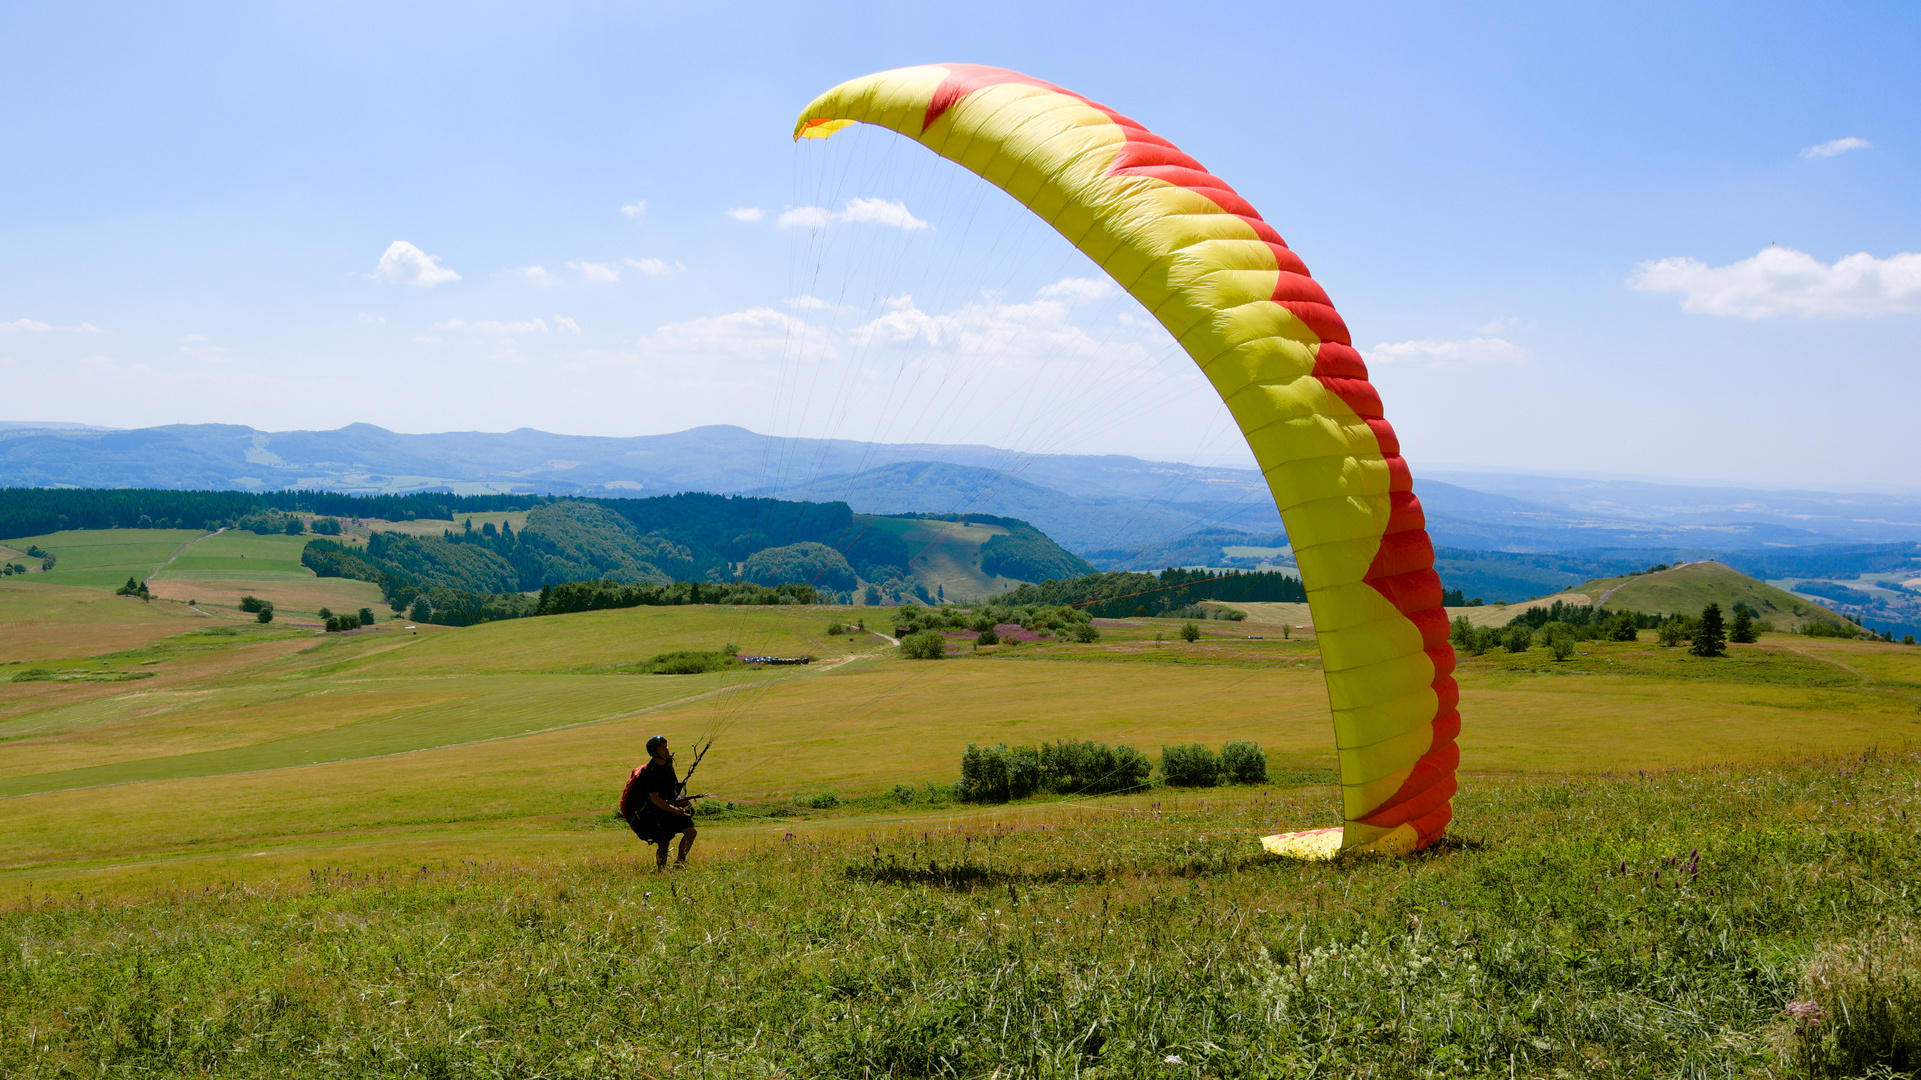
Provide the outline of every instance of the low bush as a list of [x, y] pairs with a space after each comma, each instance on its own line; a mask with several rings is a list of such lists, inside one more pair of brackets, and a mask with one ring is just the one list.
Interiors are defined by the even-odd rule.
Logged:
[[1222, 774], [1232, 783], [1245, 784], [1265, 783], [1268, 778], [1266, 757], [1263, 749], [1256, 743], [1246, 740], [1234, 740], [1223, 745], [1219, 760]]
[[976, 642], [976, 646], [990, 646], [1000, 644], [1000, 639], [998, 633], [992, 625], [988, 625], [980, 630]]
[[795, 798], [794, 805], [809, 809], [832, 809], [840, 806], [842, 801], [834, 792], [821, 792]]
[[641, 673], [650, 674], [673, 675], [698, 674], [722, 670], [735, 662], [732, 656], [723, 651], [682, 650], [658, 654], [638, 667]]
[[923, 630], [909, 635], [903, 639], [900, 648], [901, 655], [907, 659], [926, 660], [938, 660], [945, 656], [945, 638], [936, 630]]
[[1514, 625], [1508, 627], [1502, 632], [1501, 643], [1506, 650], [1511, 653], [1527, 652], [1532, 644], [1533, 635], [1531, 630], [1525, 625]]
[[963, 755], [960, 780], [956, 786], [956, 793], [963, 801], [1000, 803], [1033, 795], [1040, 789], [1041, 770], [1038, 752], [1032, 747], [1009, 747], [1004, 744], [983, 747], [970, 743]]
[[1041, 745], [1039, 755], [1042, 787], [1054, 793], [1092, 795], [1131, 790], [1145, 785], [1152, 771], [1152, 764], [1146, 756], [1131, 746], [1105, 744], [1087, 741], [1065, 740], [1059, 743]]
[[1187, 787], [1212, 787], [1219, 782], [1221, 774], [1221, 762], [1212, 751], [1202, 744], [1193, 743], [1162, 747], [1160, 766], [1163, 781], [1170, 786]]
[[1178, 633], [1184, 641], [1192, 643], [1198, 640], [1201, 635], [1200, 627], [1193, 621], [1183, 622]]

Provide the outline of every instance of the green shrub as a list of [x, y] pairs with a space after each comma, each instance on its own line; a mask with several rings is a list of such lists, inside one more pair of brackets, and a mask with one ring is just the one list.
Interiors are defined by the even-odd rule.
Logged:
[[844, 634], [848, 631], [845, 626], [837, 620], [829, 622], [826, 631], [827, 635], [832, 636], [839, 636]]
[[239, 601], [239, 611], [250, 613], [258, 613], [273, 606], [268, 602], [263, 601], [251, 595], [245, 595]]
[[841, 805], [841, 799], [833, 792], [821, 792], [815, 794], [798, 797], [793, 801], [796, 806], [811, 809], [832, 809]]
[[1533, 635], [1531, 630], [1526, 625], [1513, 625], [1508, 627], [1502, 632], [1501, 643], [1508, 652], [1513, 653], [1525, 652], [1531, 647]]
[[1576, 642], [1573, 635], [1569, 633], [1559, 633], [1550, 635], [1546, 645], [1554, 661], [1563, 661], [1572, 656], [1575, 650]]
[[1248, 784], [1265, 783], [1268, 777], [1265, 752], [1258, 744], [1247, 740], [1235, 740], [1224, 744], [1219, 759], [1221, 772], [1231, 783]]
[[731, 656], [721, 651], [682, 650], [658, 654], [640, 665], [639, 671], [648, 674], [674, 675], [697, 674], [722, 670], [735, 662]]
[[272, 623], [274, 616], [274, 609], [270, 606], [259, 610], [256, 616], [256, 622], [263, 624]]
[[1030, 796], [1039, 790], [1041, 775], [1039, 753], [1032, 747], [1007, 747], [1004, 743], [985, 748], [970, 743], [962, 759], [961, 778], [957, 786], [957, 795], [966, 801], [999, 803]]
[[907, 659], [928, 660], [938, 660], [945, 656], [945, 640], [939, 631], [924, 630], [909, 635], [903, 639], [900, 648], [901, 655]]
[[1194, 622], [1190, 621], [1183, 623], [1178, 632], [1183, 640], [1191, 643], [1197, 641], [1201, 635], [1200, 627]]
[[995, 645], [1000, 643], [999, 636], [994, 626], [990, 625], [980, 631], [976, 641], [976, 645]]
[[1080, 623], [1075, 629], [1074, 633], [1077, 641], [1083, 643], [1090, 643], [1100, 640], [1101, 632], [1090, 623]]
[[1059, 743], [1043, 744], [1039, 749], [1040, 783], [1045, 790], [1063, 794], [1093, 795], [1131, 790], [1144, 786], [1152, 772], [1152, 764], [1146, 756], [1131, 746], [1117, 746], [1085, 741], [1066, 740]]
[[358, 616], [359, 624], [363, 626], [373, 626], [377, 621], [373, 611], [371, 608], [364, 607], [359, 610]]
[[1170, 786], [1191, 787], [1212, 787], [1220, 781], [1221, 763], [1214, 753], [1201, 743], [1162, 747], [1160, 765], [1163, 781]]
[[895, 784], [890, 792], [894, 802], [901, 805], [908, 805], [916, 801], [917, 792], [915, 788], [906, 784]]

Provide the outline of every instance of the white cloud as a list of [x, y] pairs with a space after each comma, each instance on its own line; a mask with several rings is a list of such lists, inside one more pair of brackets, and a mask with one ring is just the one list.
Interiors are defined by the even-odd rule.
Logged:
[[565, 335], [580, 335], [580, 327], [573, 318], [565, 316], [555, 316], [555, 323], [558, 333]]
[[621, 213], [631, 218], [639, 218], [644, 216], [647, 210], [647, 200], [636, 200], [633, 204], [622, 205], [619, 209]]
[[798, 310], [812, 310], [827, 309], [835, 306], [822, 299], [811, 295], [801, 295], [789, 299], [785, 302], [789, 307]]
[[1477, 337], [1459, 341], [1425, 340], [1378, 344], [1367, 355], [1373, 362], [1385, 364], [1403, 364], [1436, 369], [1448, 369], [1522, 363], [1528, 359], [1528, 351], [1499, 337]]
[[73, 327], [61, 327], [23, 317], [7, 322], [0, 322], [0, 333], [39, 333], [54, 332], [88, 334], [108, 332], [101, 328], [85, 322]]
[[620, 279], [620, 271], [609, 264], [574, 261], [565, 264], [570, 268], [578, 270], [589, 282], [600, 283], [617, 283]]
[[1059, 299], [1071, 304], [1098, 301], [1112, 297], [1118, 290], [1111, 280], [1069, 277], [1042, 287], [1036, 294], [1040, 299]]
[[466, 331], [508, 336], [517, 336], [536, 333], [544, 334], [549, 332], [549, 327], [543, 319], [537, 318], [529, 321], [506, 322], [487, 320], [472, 322], [457, 319], [433, 325], [432, 329], [440, 331]]
[[1752, 257], [1721, 267], [1711, 267], [1697, 259], [1682, 257], [1643, 262], [1627, 282], [1637, 291], [1682, 293], [1684, 311], [1756, 319], [1783, 316], [1854, 318], [1921, 311], [1921, 253], [1900, 253], [1881, 260], [1865, 253], [1852, 254], [1828, 266], [1805, 252], [1773, 246]]
[[791, 207], [780, 214], [777, 220], [780, 226], [819, 229], [835, 223], [857, 223], [876, 224], [912, 231], [928, 228], [928, 222], [913, 216], [903, 202], [876, 198], [857, 197], [849, 199], [843, 210], [837, 212], [816, 206]]
[[387, 320], [383, 317], [376, 316], [362, 311], [358, 316], [358, 321], [370, 324], [385, 324]]
[[546, 269], [540, 263], [518, 268], [511, 272], [534, 284], [545, 286], [557, 285], [560, 281], [559, 276]]
[[1832, 157], [1854, 150], [1872, 148], [1872, 144], [1863, 138], [1848, 136], [1805, 148], [1799, 154], [1804, 159], [1816, 159]]
[[427, 254], [407, 241], [395, 240], [381, 257], [373, 276], [391, 283], [430, 287], [460, 278], [459, 274], [451, 269], [438, 266], [438, 257]]
[[671, 265], [660, 259], [650, 258], [637, 260], [629, 258], [624, 260], [626, 265], [651, 276], [661, 276], [685, 269], [684, 265], [678, 262]]
[[1519, 326], [1522, 321], [1517, 317], [1506, 317], [1493, 320], [1475, 329], [1477, 334], [1487, 336], [1494, 336]]
[[190, 344], [203, 343], [209, 340], [205, 335], [197, 334], [190, 334], [182, 336], [179, 340], [182, 344]]
[[780, 360], [787, 352], [793, 338], [806, 332], [809, 326], [796, 317], [768, 308], [752, 308], [744, 311], [668, 324], [640, 340], [639, 345], [651, 353], [682, 359], [711, 359], [720, 357], [767, 362]]
[[758, 222], [764, 218], [765, 214], [763, 209], [756, 207], [739, 207], [726, 210], [726, 215], [739, 222], [746, 223]]

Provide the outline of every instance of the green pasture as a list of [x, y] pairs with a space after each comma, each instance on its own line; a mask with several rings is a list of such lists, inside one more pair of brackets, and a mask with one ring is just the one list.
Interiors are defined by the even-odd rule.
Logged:
[[246, 530], [230, 530], [206, 535], [192, 544], [154, 577], [163, 580], [215, 580], [244, 577], [254, 581], [284, 576], [297, 579], [310, 579], [314, 575], [300, 563], [301, 552], [311, 536], [257, 535]]
[[8, 545], [23, 550], [33, 544], [56, 555], [56, 566], [51, 572], [30, 574], [20, 580], [30, 583], [112, 589], [123, 585], [129, 577], [144, 579], [184, 547], [205, 534], [197, 530], [126, 529], [122, 530], [71, 530], [39, 536], [8, 539]]
[[[1249, 838], [1317, 815], [1331, 796], [1322, 784], [1143, 795], [964, 811], [912, 808], [704, 829], [689, 870], [657, 877], [633, 838], [586, 817], [567, 829], [496, 820], [488, 828], [366, 829], [355, 848], [261, 849], [240, 845], [189, 813], [175, 827], [232, 853], [215, 874], [164, 861], [112, 903], [97, 900], [107, 874], [43, 882], [0, 914], [0, 1073], [27, 1078], [88, 1075], [658, 1077], [1692, 1077], [1909, 1076], [1921, 1053], [1921, 826], [1912, 812], [1921, 758], [1884, 751], [1761, 766], [1543, 778], [1479, 778], [1463, 788], [1449, 840], [1418, 857], [1303, 863], [1264, 856]], [[303, 782], [291, 793], [245, 779], [261, 817], [327, 818]]]
[[[162, 607], [73, 589], [107, 607], [69, 603], [82, 621], [59, 627], [68, 648], [0, 669], [0, 883], [12, 892], [67, 880], [119, 888], [139, 882], [273, 876], [325, 859], [400, 866], [426, 851], [483, 855], [626, 850], [603, 814], [649, 734], [717, 739], [698, 786], [747, 807], [778, 808], [823, 790], [870, 804], [900, 785], [949, 784], [968, 742], [1030, 744], [1070, 737], [1129, 743], [1156, 757], [1164, 744], [1252, 739], [1265, 747], [1276, 776], [1329, 777], [1334, 763], [1325, 689], [1313, 642], [1281, 638], [1279, 623], [1207, 621], [1200, 641], [1181, 642], [1176, 619], [1106, 621], [1101, 642], [957, 647], [942, 661], [904, 661], [875, 634], [827, 635], [829, 621], [890, 626], [890, 611], [859, 608], [638, 608], [408, 632], [397, 621], [349, 635], [185, 617], [154, 623]], [[1540, 650], [1462, 658], [1463, 768], [1467, 776], [1620, 773], [1902, 746], [1921, 736], [1921, 648], [1772, 634], [1717, 661], [1651, 643], [1590, 643], [1562, 663]], [[638, 675], [639, 664], [656, 653], [729, 645], [748, 653], [817, 656], [816, 665], [683, 676]], [[62, 612], [30, 601], [55, 590], [17, 583], [0, 590], [0, 610]], [[1309, 814], [1275, 827], [1333, 824], [1331, 794]], [[718, 822], [720, 836], [757, 827], [767, 812]], [[131, 645], [110, 640], [127, 625], [138, 631]], [[1046, 800], [1012, 812], [1047, 815]]]

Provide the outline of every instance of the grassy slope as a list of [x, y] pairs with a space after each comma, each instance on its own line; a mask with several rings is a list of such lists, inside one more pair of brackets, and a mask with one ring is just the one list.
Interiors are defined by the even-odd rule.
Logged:
[[[877, 656], [877, 636], [827, 637], [828, 618], [882, 620], [883, 610], [636, 608], [450, 629], [329, 636], [224, 623], [226, 633], [177, 636], [128, 652], [40, 665], [81, 681], [0, 683], [0, 793], [0, 879], [14, 889], [57, 880], [125, 881], [295, 871], [320, 859], [401, 865], [427, 852], [601, 852], [617, 841], [592, 827], [650, 733], [721, 737], [699, 785], [737, 799], [777, 800], [804, 791], [881, 792], [897, 782], [950, 781], [966, 742], [1080, 737], [1132, 742], [1153, 754], [1164, 743], [1252, 738], [1266, 746], [1277, 771], [1318, 775], [1333, 767], [1324, 689], [1312, 640], [1281, 641], [1279, 624], [1208, 622], [1201, 643], [1179, 643], [1174, 620], [1115, 621], [1098, 645], [1009, 645], [932, 664]], [[1643, 643], [1596, 644], [1558, 665], [1540, 651], [1467, 658], [1462, 666], [1465, 768], [1472, 773], [1638, 769], [1900, 743], [1921, 734], [1921, 649], [1772, 635], [1718, 662]], [[619, 669], [655, 652], [731, 642], [748, 652], [871, 657], [846, 665], [715, 676], [637, 677]], [[1332, 798], [1295, 825], [1326, 823]], [[0, 603], [41, 588], [0, 585]], [[147, 605], [120, 601], [129, 617], [149, 618]]]
[[58, 556], [53, 572], [29, 574], [26, 579], [35, 583], [112, 589], [124, 584], [129, 577], [143, 580], [183, 547], [205, 534], [197, 530], [72, 530], [39, 536], [10, 539], [8, 545], [23, 549], [33, 544]]
[[931, 595], [938, 585], [944, 587], [949, 598], [975, 598], [991, 596], [1017, 587], [1021, 581], [985, 574], [980, 569], [981, 548], [994, 536], [1007, 534], [1007, 530], [998, 526], [859, 515], [857, 520], [876, 530], [899, 536], [908, 546], [912, 559], [909, 569], [912, 576], [926, 586]]
[[[1768, 768], [1474, 783], [1463, 790], [1450, 843], [1421, 857], [1308, 864], [1263, 857], [1247, 837], [1318, 814], [1331, 795], [1321, 786], [1127, 797], [706, 830], [689, 873], [646, 877], [630, 836], [587, 832], [568, 845], [473, 848], [474, 835], [447, 829], [381, 869], [378, 847], [331, 853], [285, 884], [258, 884], [273, 856], [232, 863], [231, 877], [157, 886], [123, 904], [43, 892], [0, 916], [0, 1072], [23, 1077], [82, 1075], [704, 1077], [944, 1075], [1066, 1077], [1740, 1076], [1857, 1075], [1898, 1037], [1920, 1055], [1921, 824], [1912, 819], [1921, 760], [1886, 754]], [[1832, 1017], [1802, 1041], [1784, 1008], [1812, 996]], [[1861, 1007], [1869, 995], [1919, 1010], [1904, 1020]]]

